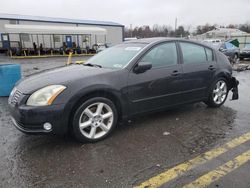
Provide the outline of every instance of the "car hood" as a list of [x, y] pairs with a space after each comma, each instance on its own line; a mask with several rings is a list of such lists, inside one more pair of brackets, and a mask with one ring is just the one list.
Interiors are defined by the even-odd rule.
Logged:
[[100, 68], [96, 67], [92, 67], [80, 65], [70, 65], [72, 66], [57, 68], [52, 70], [46, 71], [29, 76], [19, 81], [16, 85], [19, 90], [23, 93], [26, 94], [30, 94], [39, 89], [49, 85], [63, 85], [67, 86], [71, 83], [80, 79], [82, 79], [107, 73], [115, 71], [114, 69]]

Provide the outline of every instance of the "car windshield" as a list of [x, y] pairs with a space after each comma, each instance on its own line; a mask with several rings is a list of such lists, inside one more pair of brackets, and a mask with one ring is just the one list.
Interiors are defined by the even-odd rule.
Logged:
[[233, 43], [228, 42], [225, 42], [226, 48], [227, 49], [235, 49], [237, 47], [232, 44]]
[[124, 68], [128, 63], [135, 55], [139, 53], [146, 44], [140, 43], [129, 43], [125, 44], [121, 44], [107, 49], [99, 53], [87, 61], [85, 64], [89, 64], [98, 65], [105, 68], [120, 69]]

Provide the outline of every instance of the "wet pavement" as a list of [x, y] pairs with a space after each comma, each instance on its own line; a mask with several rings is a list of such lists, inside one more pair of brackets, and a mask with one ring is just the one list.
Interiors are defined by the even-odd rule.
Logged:
[[[170, 110], [145, 116], [120, 125], [111, 136], [103, 141], [93, 144], [81, 144], [77, 142], [69, 136], [62, 137], [52, 136], [36, 136], [26, 135], [18, 131], [11, 123], [7, 105], [7, 97], [0, 97], [0, 187], [132, 187], [163, 171], [193, 158], [198, 155], [211, 149], [219, 146], [241, 135], [250, 131], [250, 71], [234, 73], [240, 81], [240, 88], [239, 86], [240, 98], [238, 101], [231, 101], [228, 99], [222, 107], [217, 109], [208, 108], [202, 103], [198, 103], [184, 106]], [[249, 171], [250, 167], [248, 163], [219, 180], [211, 184], [210, 187], [235, 187], [235, 185], [240, 185], [237, 187], [250, 187]], [[14, 63], [21, 63], [24, 76], [50, 68], [64, 65], [66, 58], [55, 58], [47, 60], [45, 59], [29, 60], [15, 60]], [[217, 166], [218, 160], [188, 173], [179, 181], [174, 181], [169, 184], [162, 187], [181, 187], [209, 169], [210, 170]], [[249, 141], [222, 157], [225, 162], [238, 154], [250, 149]], [[2, 62], [7, 61], [1, 59]]]

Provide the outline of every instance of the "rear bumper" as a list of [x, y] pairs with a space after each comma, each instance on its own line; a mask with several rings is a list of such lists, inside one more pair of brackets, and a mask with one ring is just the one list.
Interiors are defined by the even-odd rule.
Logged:
[[233, 93], [232, 98], [231, 100], [235, 100], [239, 99], [239, 95], [238, 90], [239, 81], [234, 77], [233, 76], [230, 80], [230, 84], [229, 82], [230, 86], [230, 89], [232, 92]]

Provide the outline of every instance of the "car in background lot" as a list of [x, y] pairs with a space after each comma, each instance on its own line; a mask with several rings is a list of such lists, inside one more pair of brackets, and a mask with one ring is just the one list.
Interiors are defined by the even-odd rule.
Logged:
[[240, 50], [240, 60], [244, 60], [244, 58], [250, 58], [250, 44], [246, 44], [244, 48]]
[[110, 43], [96, 43], [98, 44], [94, 44], [92, 48], [93, 49], [97, 52], [95, 53], [98, 53], [112, 46], [112, 44]]
[[204, 40], [203, 41], [203, 42], [211, 44], [212, 43], [214, 45], [219, 44], [223, 42], [221, 39], [206, 39]]
[[210, 47], [206, 45], [188, 40], [170, 38], [152, 38], [148, 39], [141, 39], [134, 41], [126, 42], [107, 49], [99, 53], [90, 59], [83, 65], [74, 65], [53, 70], [41, 73], [25, 78], [16, 84], [9, 98], [9, 105], [13, 123], [19, 130], [27, 133], [38, 134], [64, 134], [70, 131], [81, 142], [96, 142], [108, 136], [116, 126], [118, 121], [124, 120], [147, 113], [161, 110], [179, 105], [203, 101], [210, 107], [219, 107], [224, 103], [231, 89], [233, 92], [233, 99], [238, 99], [237, 81], [232, 75], [232, 68], [226, 56]]
[[221, 44], [219, 48], [219, 52], [220, 51], [230, 58], [231, 59], [236, 62], [236, 61], [239, 57], [240, 53], [240, 49], [229, 42], [225, 42]]
[[240, 49], [228, 41], [224, 42], [223, 42], [219, 40], [206, 40], [202, 42], [207, 43], [205, 44], [209, 45], [218, 50], [224, 54], [228, 57], [231, 63], [233, 63], [237, 62], [237, 60], [240, 56]]

